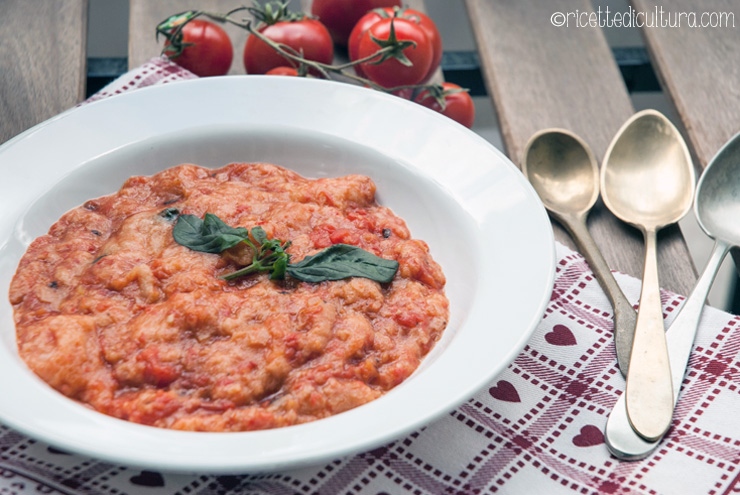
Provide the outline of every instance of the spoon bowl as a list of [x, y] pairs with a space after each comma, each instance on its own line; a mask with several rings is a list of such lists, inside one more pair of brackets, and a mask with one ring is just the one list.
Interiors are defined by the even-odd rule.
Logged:
[[523, 167], [523, 171], [549, 211], [564, 214], [575, 214], [586, 212], [592, 208], [599, 196], [599, 171], [594, 155], [588, 147], [578, 136], [563, 129], [546, 129], [534, 135], [525, 148]]
[[551, 215], [570, 233], [609, 299], [614, 310], [614, 323], [615, 343], [620, 370], [626, 375], [629, 362], [636, 317], [634, 309], [621, 290], [587, 227], [587, 216], [599, 197], [599, 168], [593, 153], [584, 141], [576, 135], [564, 129], [545, 129], [533, 135], [525, 147], [522, 169]]
[[608, 165], [603, 168], [602, 193], [605, 204], [620, 219], [640, 229], [649, 228], [658, 229], [678, 221], [689, 211], [694, 193], [694, 170], [686, 145], [675, 127], [660, 112], [646, 111], [637, 114], [625, 124], [608, 151]]
[[733, 245], [740, 245], [740, 190], [740, 133], [738, 133], [717, 153], [705, 170], [697, 186], [697, 194], [694, 211], [698, 222], [707, 235], [716, 239], [721, 239]]
[[687, 146], [678, 131], [665, 116], [654, 110], [645, 110], [636, 114], [622, 126], [607, 150], [601, 172], [601, 186], [604, 202], [614, 215], [641, 230], [646, 244], [641, 295], [627, 378], [626, 407], [630, 423], [638, 434], [650, 442], [662, 437], [670, 425], [673, 412], [673, 391], [660, 296], [657, 261], [657, 230], [681, 219], [691, 208], [695, 185], [694, 168]]
[[[694, 210], [698, 223], [708, 236], [715, 238], [715, 245], [706, 266], [695, 287], [680, 309], [674, 321], [666, 333], [667, 345], [671, 368], [674, 397], [674, 406], [678, 399], [680, 388], [707, 296], [720, 266], [730, 248], [740, 244], [740, 225], [737, 221], [740, 210], [740, 133], [737, 133], [712, 159], [698, 182], [694, 204]], [[605, 430], [605, 441], [611, 453], [620, 459], [635, 460], [644, 458], [658, 446], [658, 440], [648, 442], [635, 433], [630, 426], [623, 395], [617, 401], [608, 419]]]

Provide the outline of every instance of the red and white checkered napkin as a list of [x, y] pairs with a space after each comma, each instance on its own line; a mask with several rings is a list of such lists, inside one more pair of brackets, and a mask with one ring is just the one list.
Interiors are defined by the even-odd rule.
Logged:
[[[441, 419], [412, 434], [372, 451], [311, 468], [256, 476], [185, 476], [116, 466], [59, 451], [0, 426], [0, 494], [53, 493], [76, 494], [315, 494], [471, 494], [478, 493], [539, 494], [642, 493], [651, 494], [726, 494], [740, 491], [740, 422], [736, 419], [740, 408], [740, 329], [740, 318], [711, 308], [706, 308], [670, 432], [654, 454], [642, 461], [622, 463], [609, 455], [602, 434], [606, 419], [625, 383], [618, 370], [614, 348], [610, 304], [581, 256], [558, 244], [558, 266], [552, 298], [528, 345], [507, 369], [470, 400]], [[126, 75], [103, 91], [110, 95], [155, 81], [164, 82], [190, 76], [169, 62], [157, 58]], [[640, 281], [617, 273], [618, 280], [631, 302], [637, 302]], [[664, 292], [663, 301], [667, 322], [672, 321], [682, 298]]]
[[165, 57], [155, 57], [138, 67], [121, 76], [87, 99], [83, 104], [103, 99], [112, 96], [148, 86], [171, 83], [173, 82], [198, 78], [198, 76], [174, 63]]

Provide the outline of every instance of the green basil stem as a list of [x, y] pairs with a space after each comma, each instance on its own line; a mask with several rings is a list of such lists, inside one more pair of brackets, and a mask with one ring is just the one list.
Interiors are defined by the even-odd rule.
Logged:
[[270, 271], [273, 269], [273, 262], [268, 265], [263, 264], [261, 261], [257, 260], [252, 262], [251, 264], [245, 267], [238, 270], [225, 275], [219, 277], [224, 280], [230, 281], [243, 276], [254, 273]]
[[236, 271], [219, 277], [228, 281], [250, 274], [261, 272], [270, 272], [272, 279], [276, 279], [283, 278], [285, 269], [283, 267], [280, 271], [276, 270], [279, 260], [284, 259], [286, 264], [289, 257], [285, 251], [290, 243], [281, 244], [277, 241], [269, 241], [265, 240], [261, 246], [257, 249], [254, 245], [248, 238], [243, 241], [248, 244], [255, 254], [251, 264]]

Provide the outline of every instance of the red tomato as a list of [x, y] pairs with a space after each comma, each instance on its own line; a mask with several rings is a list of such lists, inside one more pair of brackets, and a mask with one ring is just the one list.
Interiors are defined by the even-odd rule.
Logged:
[[[348, 54], [351, 61], [357, 60], [359, 51], [359, 42], [366, 30], [376, 22], [382, 19], [392, 17], [397, 9], [397, 17], [413, 21], [425, 32], [431, 43], [433, 51], [432, 63], [426, 76], [422, 82], [428, 81], [440, 65], [443, 53], [443, 46], [441, 36], [433, 20], [425, 14], [421, 12], [410, 8], [400, 9], [391, 8], [377, 9], [367, 13], [358, 20], [349, 37], [348, 44]], [[354, 67], [360, 77], [364, 77], [364, 73], [359, 65]]]
[[367, 78], [379, 85], [388, 88], [399, 86], [418, 84], [424, 80], [432, 62], [433, 55], [431, 43], [426, 35], [419, 25], [409, 20], [397, 18], [381, 19], [375, 23], [365, 32], [360, 40], [358, 54], [359, 59], [368, 57], [382, 48], [375, 40], [379, 40], [383, 43], [391, 39], [392, 27], [398, 41], [410, 41], [416, 44], [403, 49], [402, 53], [409, 61], [411, 65], [406, 65], [393, 56], [380, 62], [374, 60], [359, 65]]
[[[378, 10], [372, 10], [361, 17], [354, 26], [348, 38], [347, 46], [348, 50], [348, 54], [350, 61], [355, 61], [359, 59], [359, 45], [363, 35], [372, 25], [381, 20], [393, 16], [393, 8]], [[354, 69], [358, 76], [362, 77], [366, 76], [360, 65], [355, 65]]]
[[[227, 73], [231, 65], [233, 56], [233, 48], [229, 36], [220, 26], [209, 21], [198, 19], [193, 19], [183, 26], [182, 31], [183, 38], [182, 43], [186, 45], [180, 54], [171, 59], [182, 67], [201, 77], [223, 75]], [[171, 46], [169, 40], [165, 42], [165, 47]]]
[[343, 46], [347, 44], [350, 33], [357, 22], [364, 14], [373, 9], [387, 7], [401, 6], [401, 0], [314, 0], [312, 4], [311, 12], [315, 16], [328, 28], [333, 38], [336, 43]]
[[[469, 128], [473, 126], [475, 115], [475, 110], [472, 98], [468, 92], [464, 90], [458, 85], [453, 83], [445, 82], [441, 86], [442, 91], [436, 92], [427, 90], [423, 91], [416, 97], [415, 101], [448, 117]], [[444, 108], [442, 105], [437, 97], [444, 98]]]
[[424, 83], [429, 80], [440, 65], [443, 53], [443, 46], [441, 36], [433, 20], [423, 13], [412, 9], [405, 9], [402, 14], [402, 18], [416, 21], [423, 30], [429, 39], [432, 46], [433, 56], [429, 71], [423, 80]]
[[[274, 42], [286, 45], [303, 54], [306, 59], [326, 64], [330, 64], [333, 60], [333, 43], [330, 35], [324, 24], [314, 19], [305, 18], [295, 21], [279, 21], [273, 24], [260, 27], [259, 32]], [[273, 68], [286, 65], [286, 59], [266, 43], [251, 34], [247, 40], [243, 54], [243, 61], [247, 74], [263, 74]]]
[[266, 72], [266, 75], [271, 75], [292, 76], [298, 76], [298, 72], [296, 68], [292, 67], [283, 66], [279, 66], [272, 69]]

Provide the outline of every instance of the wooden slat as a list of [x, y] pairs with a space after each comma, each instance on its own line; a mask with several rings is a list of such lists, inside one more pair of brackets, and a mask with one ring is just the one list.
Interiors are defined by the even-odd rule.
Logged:
[[[466, 0], [470, 19], [476, 39], [487, 85], [496, 107], [506, 151], [515, 163], [520, 164], [522, 151], [529, 138], [540, 129], [554, 127], [569, 129], [583, 138], [591, 147], [600, 161], [617, 129], [634, 111], [622, 78], [603, 34], [598, 28], [554, 27], [550, 20], [555, 12], [593, 11], [588, 0], [552, 0], [545, 2], [538, 0]], [[641, 278], [644, 252], [642, 237], [636, 230], [621, 223], [599, 203], [590, 218], [589, 227], [611, 268]], [[662, 286], [682, 294], [690, 292], [697, 276], [685, 242], [678, 228], [674, 226], [661, 232], [659, 239], [659, 268]], [[573, 246], [565, 231], [556, 225], [556, 238], [561, 242]]]
[[3, 0], [0, 22], [0, 143], [41, 122], [73, 106], [84, 98], [86, 59], [87, 0]]
[[[130, 68], [138, 66], [150, 59], [159, 55], [163, 46], [163, 39], [156, 40], [156, 26], [170, 15], [193, 9], [201, 9], [217, 13], [225, 13], [243, 4], [251, 6], [251, 2], [234, 2], [234, 0], [211, 0], [195, 3], [191, 0], [130, 0], [129, 43], [129, 49], [128, 60]], [[231, 25], [223, 24], [222, 26], [230, 36], [234, 49], [234, 56], [229, 74], [244, 74], [242, 55], [247, 33], [244, 29]], [[239, 18], [249, 16], [240, 13], [235, 16]]]
[[[653, 16], [657, 9], [663, 9], [663, 17], [657, 20], [676, 26], [681, 22], [681, 27], [644, 27], [642, 31], [653, 62], [664, 90], [671, 98], [682, 121], [688, 141], [701, 167], [705, 167], [717, 151], [731, 136], [740, 131], [740, 0], [710, 0], [699, 2], [684, 0], [673, 0], [667, 3], [653, 0], [633, 0], [634, 10]], [[701, 23], [703, 13], [729, 13], [729, 27], [689, 27], [690, 17], [679, 17], [679, 13], [694, 13], [696, 22]], [[706, 16], [705, 21], [712, 20]]]

